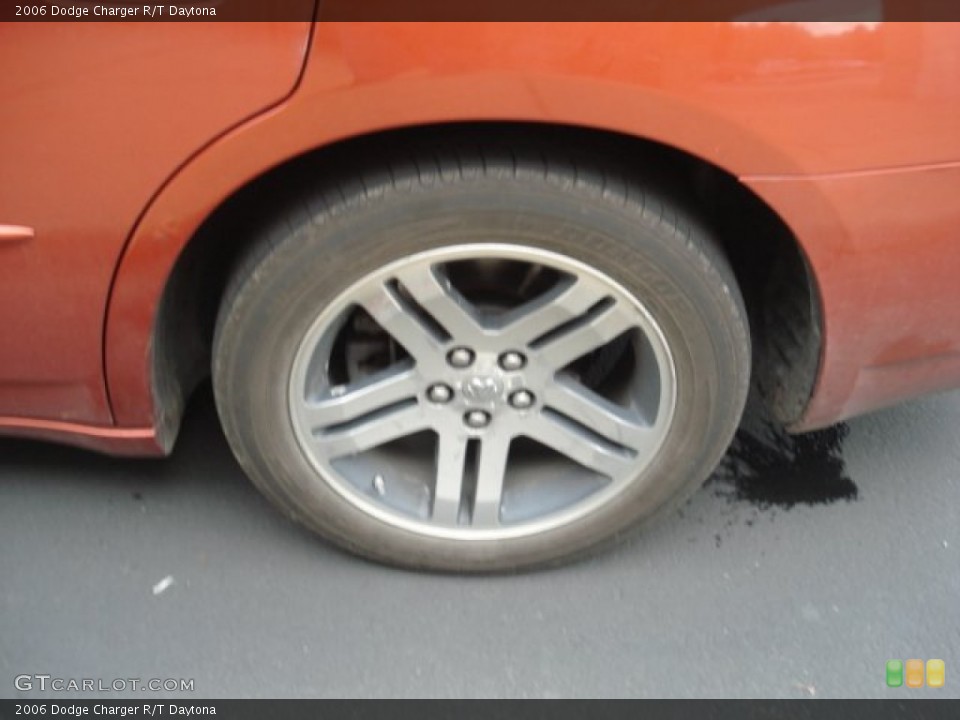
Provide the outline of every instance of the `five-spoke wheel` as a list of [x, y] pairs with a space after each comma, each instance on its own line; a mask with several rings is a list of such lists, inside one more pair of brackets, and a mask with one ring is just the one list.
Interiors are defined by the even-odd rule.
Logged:
[[[675, 396], [674, 365], [659, 328], [640, 302], [612, 279], [568, 257], [542, 250], [505, 244], [451, 246], [401, 259], [364, 277], [336, 298], [313, 323], [298, 349], [290, 382], [291, 417], [302, 451], [345, 499], [397, 526], [441, 537], [504, 537], [539, 531], [584, 515], [625, 487], [656, 455], [671, 421]], [[373, 344], [381, 349], [365, 363], [348, 368], [346, 356], [358, 357]], [[436, 447], [433, 453], [410, 452], [423, 432]]]
[[241, 464], [261, 490], [283, 511], [342, 546], [372, 558], [414, 567], [485, 572], [547, 563], [578, 554], [681, 502], [700, 485], [719, 460], [737, 425], [748, 387], [750, 348], [745, 311], [732, 273], [719, 247], [688, 218], [641, 187], [617, 159], [576, 158], [560, 148], [513, 148], [510, 153], [485, 151], [481, 141], [395, 163], [378, 157], [358, 164], [357, 179], [308, 189], [262, 233], [236, 271], [223, 300], [214, 343], [214, 387], [225, 432]]

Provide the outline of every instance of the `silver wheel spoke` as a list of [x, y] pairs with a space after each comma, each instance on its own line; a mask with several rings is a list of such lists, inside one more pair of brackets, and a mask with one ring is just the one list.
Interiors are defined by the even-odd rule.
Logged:
[[406, 307], [393, 289], [382, 283], [378, 283], [363, 294], [358, 300], [359, 304], [376, 320], [378, 324], [398, 342], [421, 364], [429, 364], [435, 361], [441, 345], [411, 310]]
[[571, 282], [563, 283], [516, 310], [507, 320], [499, 336], [507, 346], [524, 346], [561, 325], [580, 316], [601, 299], [593, 288], [578, 279]]
[[397, 274], [398, 279], [419, 304], [454, 338], [459, 342], [471, 342], [485, 334], [484, 330], [471, 311], [469, 305], [447, 281], [439, 277], [431, 265], [409, 268]]
[[504, 433], [495, 433], [484, 437], [480, 443], [477, 476], [477, 482], [472, 521], [475, 527], [492, 527], [500, 524], [500, 514], [504, 481], [507, 467], [507, 460], [512, 438]]
[[524, 434], [585, 467], [613, 479], [628, 470], [634, 462], [633, 458], [599, 442], [574, 424], [557, 417], [541, 414], [536, 420], [532, 420], [524, 426]]
[[639, 453], [643, 453], [654, 439], [650, 428], [636, 419], [630, 411], [611, 402], [575, 382], [559, 377], [545, 390], [544, 404], [573, 419], [610, 441]]
[[313, 430], [351, 421], [378, 410], [416, 396], [418, 389], [418, 374], [413, 368], [376, 375], [349, 386], [342, 387], [343, 393], [339, 395], [332, 395], [319, 402], [307, 402], [304, 417]]
[[388, 409], [381, 413], [361, 422], [346, 425], [319, 435], [317, 440], [324, 453], [333, 458], [360, 453], [388, 442], [427, 429], [428, 423], [422, 410], [416, 403], [397, 409]]
[[432, 513], [431, 517], [434, 521], [450, 525], [457, 525], [462, 493], [467, 445], [467, 438], [448, 430], [439, 433], [437, 447], [436, 472]]
[[590, 352], [608, 343], [635, 325], [635, 321], [619, 303], [615, 303], [597, 313], [583, 324], [571, 329], [538, 349], [547, 364], [556, 369], [560, 369]]

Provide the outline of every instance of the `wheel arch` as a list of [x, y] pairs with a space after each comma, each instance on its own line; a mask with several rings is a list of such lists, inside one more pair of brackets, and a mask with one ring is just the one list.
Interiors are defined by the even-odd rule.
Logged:
[[822, 331], [821, 305], [815, 277], [801, 245], [778, 214], [729, 170], [692, 151], [671, 146], [650, 136], [557, 122], [462, 121], [405, 125], [317, 143], [317, 132], [300, 128], [300, 145], [292, 148], [290, 136], [277, 143], [270, 138], [290, 125], [281, 106], [235, 130], [193, 161], [159, 193], [134, 230], [119, 265], [108, 311], [105, 342], [105, 371], [114, 414], [120, 426], [154, 426], [158, 447], [169, 452], [176, 436], [187, 397], [209, 371], [209, 350], [216, 310], [232, 264], [247, 245], [250, 219], [290, 209], [287, 187], [304, 179], [349, 170], [390, 143], [424, 147], [449, 133], [472, 133], [479, 137], [534, 138], [545, 130], [599, 151], [634, 158], [640, 174], [708, 217], [731, 261], [747, 303], [754, 342], [754, 377], [775, 418], [785, 425], [799, 420], [811, 395], [819, 367]]

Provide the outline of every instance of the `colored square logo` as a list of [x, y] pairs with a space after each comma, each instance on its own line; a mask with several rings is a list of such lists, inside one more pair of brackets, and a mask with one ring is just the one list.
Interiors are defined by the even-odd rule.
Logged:
[[945, 664], [943, 660], [937, 659], [927, 660], [926, 670], [927, 680], [927, 686], [931, 688], [940, 688], [944, 686], [945, 678]]
[[898, 687], [902, 686], [904, 678], [904, 671], [903, 662], [899, 660], [888, 660], [886, 664], [886, 683], [888, 687]]
[[905, 665], [906, 685], [910, 688], [921, 688], [924, 684], [924, 662], [919, 659], [908, 659]]

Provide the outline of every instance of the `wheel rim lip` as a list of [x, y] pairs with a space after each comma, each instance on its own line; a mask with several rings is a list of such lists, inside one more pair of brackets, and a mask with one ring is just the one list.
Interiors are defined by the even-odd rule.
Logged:
[[[435, 539], [479, 542], [520, 538], [537, 535], [572, 524], [607, 506], [628, 489], [651, 483], [643, 474], [659, 455], [675, 418], [677, 390], [677, 374], [673, 355], [661, 328], [645, 305], [619, 282], [584, 262], [560, 253], [531, 246], [502, 242], [480, 242], [459, 244], [426, 250], [396, 260], [366, 274], [340, 293], [313, 320], [298, 344], [288, 375], [287, 390], [288, 414], [300, 452], [316, 474], [316, 481], [325, 484], [358, 510], [390, 526]], [[313, 438], [311, 426], [303, 418], [303, 396], [309, 371], [321, 340], [331, 327], [355, 302], [362, 288], [389, 278], [401, 268], [414, 264], [435, 264], [493, 258], [537, 263], [598, 282], [627, 302], [638, 314], [638, 325], [652, 347], [659, 371], [660, 395], [656, 422], [652, 427], [656, 437], [653, 450], [637, 463], [628, 479], [611, 478], [610, 484], [567, 507], [515, 524], [480, 528], [469, 525], [451, 526], [411, 517], [362, 495], [348, 480], [341, 478], [329, 459], [322, 456], [311, 447]]]

